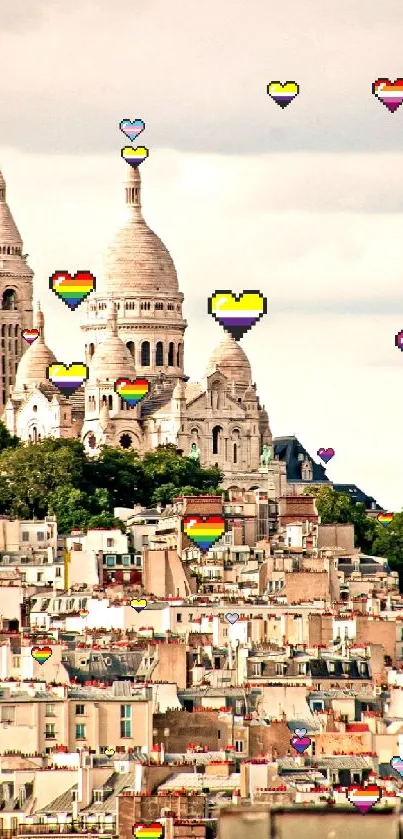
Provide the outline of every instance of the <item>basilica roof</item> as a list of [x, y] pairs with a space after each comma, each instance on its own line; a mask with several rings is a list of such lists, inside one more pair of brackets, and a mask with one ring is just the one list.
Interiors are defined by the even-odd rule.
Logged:
[[8, 245], [20, 248], [22, 247], [22, 240], [19, 232], [7, 203], [6, 200], [6, 186], [4, 178], [0, 170], [0, 246], [4, 245], [8, 246]]
[[136, 373], [134, 361], [129, 351], [122, 340], [119, 338], [117, 328], [117, 314], [116, 305], [112, 300], [108, 304], [107, 322], [109, 335], [96, 348], [90, 364], [89, 375], [89, 383], [94, 383], [98, 380], [103, 382], [108, 381], [115, 381], [120, 378], [135, 378]]
[[169, 294], [178, 293], [178, 281], [175, 266], [167, 249], [160, 239], [147, 225], [141, 212], [141, 182], [138, 168], [128, 167], [128, 175], [126, 183], [126, 203], [128, 218], [124, 226], [119, 230], [107, 251], [105, 259], [105, 270], [106, 292], [126, 295], [137, 291], [152, 294], [156, 292]]
[[250, 363], [244, 351], [238, 342], [229, 334], [227, 334], [213, 352], [207, 365], [206, 376], [212, 375], [217, 369], [228, 379], [233, 382], [247, 386], [251, 384], [252, 378], [252, 373]]
[[34, 327], [39, 330], [39, 335], [24, 353], [18, 365], [14, 391], [20, 391], [24, 390], [24, 386], [28, 387], [32, 385], [47, 382], [47, 367], [57, 362], [56, 358], [51, 350], [46, 344], [44, 338], [44, 316], [38, 305], [34, 320]]

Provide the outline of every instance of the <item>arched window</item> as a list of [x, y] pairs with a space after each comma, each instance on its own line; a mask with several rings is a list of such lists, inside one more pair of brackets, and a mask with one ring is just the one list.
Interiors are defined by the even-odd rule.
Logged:
[[233, 463], [236, 464], [237, 462], [237, 456], [238, 452], [237, 451], [237, 445], [235, 442], [233, 445]]
[[108, 406], [109, 410], [111, 410], [113, 406], [113, 400], [112, 395], [109, 395], [108, 398]]
[[92, 359], [93, 355], [94, 355], [95, 347], [94, 343], [90, 343], [89, 348], [89, 358]]
[[164, 362], [163, 351], [163, 343], [159, 340], [156, 345], [156, 347], [155, 362], [156, 366], [163, 366]]
[[35, 427], [33, 427], [32, 432], [32, 441], [35, 443], [37, 443], [38, 439], [38, 435], [37, 428]]
[[107, 399], [106, 395], [103, 395], [102, 398], [102, 406], [107, 404]]
[[130, 341], [126, 343], [126, 346], [130, 353], [130, 354], [134, 360], [135, 354], [135, 346], [133, 341]]
[[2, 306], [3, 310], [17, 310], [17, 301], [16, 292], [12, 289], [7, 289], [3, 292], [2, 301]]
[[170, 341], [169, 345], [168, 354], [168, 366], [173, 368], [174, 364], [174, 343]]
[[177, 352], [177, 367], [181, 367], [182, 365], [182, 360], [183, 346], [180, 342], [178, 345]]
[[214, 426], [212, 433], [212, 453], [217, 455], [220, 454], [221, 441], [223, 428], [220, 426]]
[[141, 366], [146, 367], [150, 366], [150, 345], [149, 341], [144, 341], [141, 346]]
[[120, 446], [124, 449], [129, 449], [132, 445], [132, 438], [130, 434], [126, 433], [124, 433], [120, 438], [119, 443], [120, 441]]

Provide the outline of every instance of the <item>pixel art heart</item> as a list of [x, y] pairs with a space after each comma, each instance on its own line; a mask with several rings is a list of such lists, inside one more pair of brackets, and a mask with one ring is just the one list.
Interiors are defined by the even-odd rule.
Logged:
[[240, 617], [238, 613], [227, 613], [225, 616], [226, 620], [231, 624], [235, 624], [238, 621], [239, 617]]
[[299, 92], [299, 85], [294, 81], [288, 81], [283, 84], [278, 81], [272, 81], [267, 87], [267, 92], [272, 99], [283, 109], [287, 106], [295, 99]]
[[137, 611], [139, 613], [147, 607], [147, 600], [143, 598], [141, 599], [132, 599], [130, 603], [131, 607]]
[[154, 822], [152, 823], [137, 823], [133, 826], [132, 831], [134, 839], [161, 839], [164, 833], [164, 829], [162, 825], [158, 822]]
[[366, 814], [380, 799], [382, 794], [381, 789], [375, 785], [369, 785], [365, 787], [349, 787], [346, 793], [348, 799], [362, 814]]
[[24, 329], [21, 333], [23, 338], [27, 343], [31, 344], [38, 338], [40, 333], [38, 329], [31, 329], [33, 330]]
[[108, 757], [112, 757], [115, 753], [115, 749], [110, 747], [109, 747], [104, 750], [104, 754]]
[[301, 737], [297, 736], [291, 737], [290, 743], [297, 752], [301, 755], [311, 744], [311, 738], [305, 736]]
[[69, 365], [64, 365], [61, 361], [51, 365], [47, 369], [47, 378], [62, 394], [68, 397], [74, 393], [87, 379], [89, 374], [88, 367], [80, 362], [74, 362]]
[[96, 288], [96, 278], [88, 271], [78, 271], [73, 277], [66, 271], [57, 271], [49, 278], [49, 287], [68, 307], [73, 312]]
[[144, 378], [137, 378], [133, 381], [121, 378], [114, 382], [114, 387], [115, 391], [124, 401], [127, 404], [131, 407], [133, 407], [146, 396], [150, 388], [150, 384], [148, 380]]
[[390, 762], [390, 763], [393, 769], [396, 771], [403, 777], [403, 758], [398, 756], [393, 756]]
[[399, 108], [403, 101], [403, 79], [401, 78], [397, 79], [393, 82], [386, 78], [381, 78], [374, 82], [372, 86], [372, 92], [392, 114]]
[[222, 516], [214, 515], [209, 516], [189, 515], [182, 520], [182, 529], [184, 534], [198, 547], [201, 552], [205, 553], [211, 548], [214, 543], [218, 541], [225, 532], [226, 528], [226, 524], [225, 520]]
[[335, 452], [333, 448], [321, 448], [317, 451], [317, 454], [322, 460], [326, 465], [334, 456]]
[[208, 300], [208, 313], [212, 315], [218, 323], [237, 340], [238, 340], [260, 320], [267, 312], [267, 300], [260, 291], [244, 291], [239, 295], [227, 290], [220, 290], [215, 292]]
[[121, 121], [119, 125], [121, 131], [132, 141], [137, 138], [138, 135], [144, 131], [145, 127], [145, 123], [140, 119], [136, 119], [132, 121], [126, 118]]
[[87, 609], [81, 609], [79, 613], [80, 615], [80, 617], [84, 618], [88, 616], [89, 613]]
[[42, 665], [51, 657], [52, 653], [52, 648], [48, 646], [41, 647], [37, 646], [33, 646], [31, 650], [31, 655], [34, 660], [38, 663]]
[[381, 525], [386, 526], [387, 526], [393, 521], [394, 515], [393, 513], [379, 513], [377, 516], [377, 520]]
[[132, 147], [126, 146], [121, 151], [121, 155], [124, 160], [130, 165], [134, 168], [136, 168], [147, 158], [149, 154], [149, 150], [147, 148], [139, 146], [134, 149]]
[[304, 737], [305, 734], [306, 736], [307, 730], [305, 729], [295, 729], [294, 733], [295, 735], [296, 736], [300, 738]]
[[401, 350], [402, 352], [403, 350], [403, 330], [400, 330], [395, 336], [395, 346]]

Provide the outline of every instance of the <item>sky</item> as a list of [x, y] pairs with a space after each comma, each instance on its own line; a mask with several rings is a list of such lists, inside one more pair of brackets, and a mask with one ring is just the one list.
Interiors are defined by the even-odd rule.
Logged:
[[[354, 483], [392, 512], [403, 508], [403, 450], [400, 414], [403, 410], [403, 355], [395, 346], [395, 334], [403, 328], [403, 106], [392, 115], [371, 93], [375, 79], [403, 77], [401, 50], [403, 7], [401, 0], [303, 0], [204, 1], [186, 0], [122, 0], [116, 5], [107, 0], [0, 0], [0, 167], [6, 179], [8, 200], [35, 273], [34, 298], [40, 299], [46, 320], [46, 339], [60, 361], [84, 360], [79, 309], [73, 313], [49, 291], [48, 277], [57, 270], [92, 270], [101, 289], [104, 251], [124, 217], [124, 180], [127, 166], [119, 154], [126, 141], [118, 126], [122, 118], [143, 118], [147, 127], [140, 139], [151, 151], [141, 168], [144, 216], [171, 252], [177, 268], [188, 325], [185, 344], [185, 373], [196, 380], [203, 376], [210, 353], [223, 336], [222, 329], [207, 312], [207, 298], [217, 289], [260, 289], [268, 301], [267, 315], [242, 340], [274, 437], [295, 433], [314, 458], [319, 447], [336, 450], [326, 472], [333, 482]], [[301, 93], [283, 110], [266, 93], [271, 80], [298, 82]]]

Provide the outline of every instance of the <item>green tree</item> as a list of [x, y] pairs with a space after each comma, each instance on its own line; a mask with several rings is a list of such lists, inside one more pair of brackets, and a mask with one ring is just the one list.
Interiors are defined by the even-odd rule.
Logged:
[[348, 495], [337, 492], [332, 487], [323, 487], [313, 486], [305, 489], [305, 494], [314, 495], [318, 511], [322, 524], [350, 523], [354, 525], [355, 546], [360, 548], [363, 553], [373, 553], [373, 544], [379, 530], [379, 525], [371, 518], [366, 515], [365, 508], [362, 503], [354, 504]]
[[373, 546], [374, 555], [382, 556], [387, 558], [391, 569], [399, 573], [400, 587], [402, 591], [403, 587], [403, 512], [394, 514], [392, 522], [386, 526], [379, 526]]
[[19, 438], [10, 434], [4, 423], [0, 421], [0, 451], [9, 448], [15, 448], [21, 445]]

